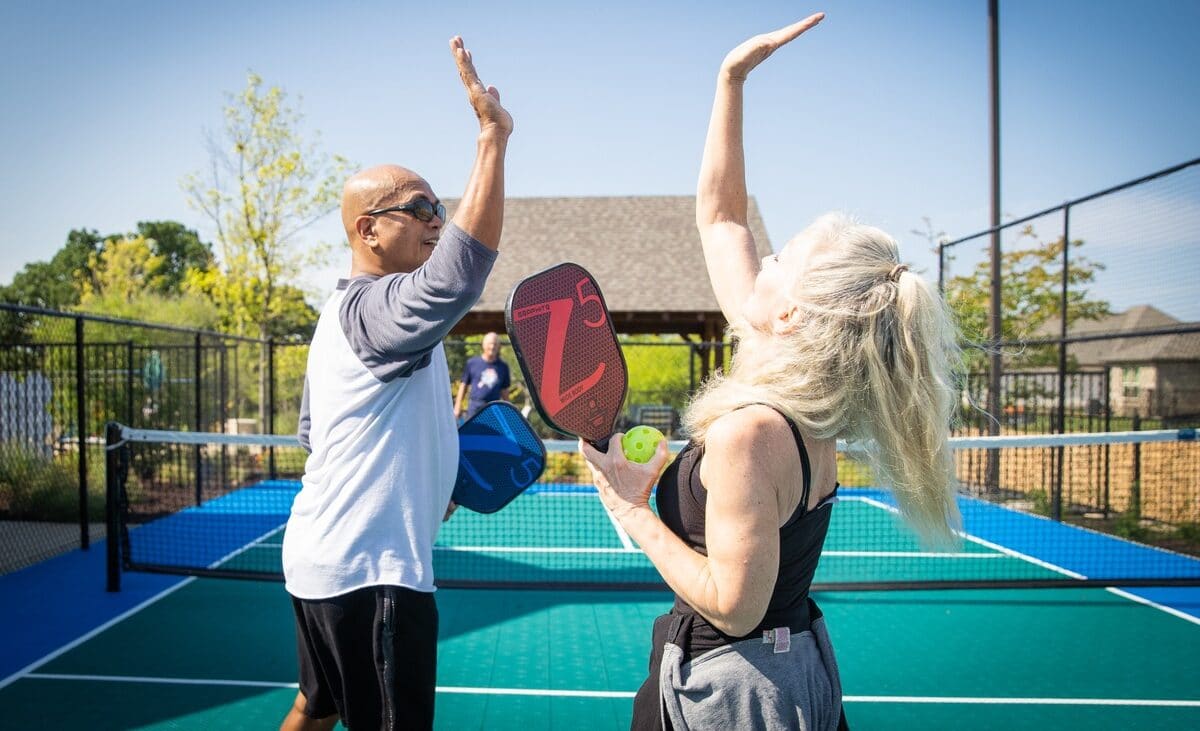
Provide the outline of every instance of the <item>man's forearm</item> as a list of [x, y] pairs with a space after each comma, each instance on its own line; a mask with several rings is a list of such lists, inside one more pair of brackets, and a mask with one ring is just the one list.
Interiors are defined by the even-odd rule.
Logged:
[[455, 213], [454, 223], [484, 245], [494, 250], [499, 246], [503, 223], [504, 185], [504, 166], [508, 137], [504, 131], [489, 129], [481, 131], [477, 143], [477, 153], [472, 171], [461, 202]]

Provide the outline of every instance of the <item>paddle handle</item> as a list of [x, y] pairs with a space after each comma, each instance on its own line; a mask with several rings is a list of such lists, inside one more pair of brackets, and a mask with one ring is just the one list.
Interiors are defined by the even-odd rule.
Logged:
[[611, 435], [595, 441], [588, 440], [588, 443], [597, 450], [603, 453], [607, 453], [611, 438]]

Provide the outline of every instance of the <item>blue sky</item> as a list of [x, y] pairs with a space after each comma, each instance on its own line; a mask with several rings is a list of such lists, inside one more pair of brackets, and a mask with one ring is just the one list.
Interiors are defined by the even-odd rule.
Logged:
[[[74, 227], [109, 233], [132, 230], [139, 220], [179, 220], [212, 241], [212, 226], [187, 204], [178, 181], [207, 163], [206, 131], [218, 132], [226, 93], [242, 89], [249, 69], [286, 90], [305, 116], [304, 131], [320, 131], [322, 148], [363, 164], [398, 162], [421, 172], [443, 197], [460, 194], [473, 157], [475, 126], [446, 46], [449, 36], [463, 34], [486, 83], [497, 85], [517, 124], [509, 150], [509, 196], [692, 194], [717, 70], [724, 53], [746, 37], [823, 9], [828, 19], [754, 72], [747, 90], [748, 179], [776, 248], [821, 212], [842, 208], [900, 238], [907, 260], [931, 270], [936, 265], [925, 241], [909, 233], [927, 217], [954, 238], [989, 225], [987, 0], [933, 0], [797, 3], [653, 2], [265, 2], [5, 1], [0, 7], [0, 156], [5, 184], [0, 200], [0, 283], [27, 263], [50, 258]], [[1144, 2], [1001, 0], [1002, 207], [1007, 214], [1023, 215], [1200, 155], [1199, 1], [1159, 0]], [[310, 271], [307, 282], [317, 298], [347, 266], [340, 250], [327, 269]], [[330, 215], [299, 243], [342, 241], [336, 215]], [[1171, 313], [1200, 320], [1200, 311]]]

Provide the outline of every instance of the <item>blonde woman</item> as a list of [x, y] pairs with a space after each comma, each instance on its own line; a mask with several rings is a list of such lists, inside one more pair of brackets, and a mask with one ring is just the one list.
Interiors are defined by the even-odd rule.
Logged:
[[823, 13], [749, 40], [729, 53], [721, 66], [698, 186], [697, 219], [710, 280], [737, 346], [728, 374], [708, 380], [684, 415], [691, 441], [658, 480], [657, 515], [648, 506], [650, 492], [669, 455], [663, 445], [647, 465], [630, 464], [617, 448], [605, 454], [581, 444], [605, 503], [658, 569], [677, 597], [671, 612], [655, 621], [650, 676], [635, 698], [633, 728], [844, 728], [838, 668], [820, 612], [808, 595], [837, 492], [836, 439], [845, 437], [870, 445], [881, 480], [892, 488], [906, 518], [931, 543], [950, 538], [957, 521], [947, 440], [954, 395], [950, 366], [957, 362], [955, 329], [934, 289], [900, 262], [896, 241], [883, 232], [836, 214], [825, 215], [792, 239], [777, 255], [758, 261], [748, 224], [742, 141], [742, 89], [748, 73], [773, 52], [822, 21]]

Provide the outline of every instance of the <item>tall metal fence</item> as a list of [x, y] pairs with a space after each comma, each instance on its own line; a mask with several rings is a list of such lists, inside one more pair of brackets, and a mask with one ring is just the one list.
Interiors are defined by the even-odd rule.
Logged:
[[[0, 536], [4, 545], [22, 549], [0, 552], [0, 574], [74, 547], [88, 548], [92, 539], [103, 535], [104, 424], [111, 419], [142, 428], [225, 432], [294, 431], [303, 381], [304, 352], [284, 344], [197, 330], [0, 304]], [[267, 398], [260, 411], [260, 374], [266, 374]]]
[[[1196, 295], [1200, 274], [1200, 158], [939, 245], [939, 286], [961, 320], [974, 372], [964, 385], [961, 432], [978, 434], [1045, 433], [1193, 426], [1200, 420], [1200, 299]], [[997, 288], [1002, 304], [1000, 334], [992, 333], [988, 303]], [[1050, 514], [1057, 519], [1072, 508], [1059, 487], [1050, 498]], [[992, 488], [1002, 489], [998, 464], [990, 464], [987, 481]], [[992, 248], [998, 249], [1002, 277], [991, 279]], [[1200, 495], [1200, 485], [1180, 486]]]
[[[1123, 418], [1186, 419], [1200, 415], [1200, 298], [1195, 297], [1200, 276], [1200, 158], [940, 245], [938, 284], [962, 318], [965, 339], [977, 354], [976, 364], [987, 364], [986, 355], [999, 351], [1002, 367], [993, 379], [1010, 372], [1051, 374], [1056, 392], [1038, 394], [1058, 419], [1085, 409], [1095, 395], [1070, 394], [1075, 374], [1092, 371], [1109, 373], [1108, 399], [1115, 416]], [[999, 288], [1004, 311], [1002, 333], [993, 339], [984, 309], [993, 288]], [[991, 281], [988, 258], [993, 239], [997, 237], [1002, 264], [1001, 281]], [[1005, 394], [996, 412], [1015, 406], [1022, 389], [1000, 388]], [[1066, 423], [1050, 425], [1060, 431]]]

